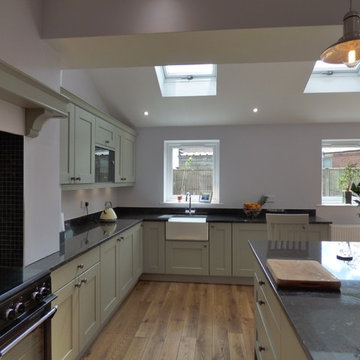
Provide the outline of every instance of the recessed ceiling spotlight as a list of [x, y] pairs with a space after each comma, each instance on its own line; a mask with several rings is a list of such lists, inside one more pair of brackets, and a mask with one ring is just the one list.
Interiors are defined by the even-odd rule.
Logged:
[[144, 111], [144, 116], [148, 116], [149, 114], [149, 112], [148, 111]]
[[258, 108], [253, 108], [252, 112], [253, 111], [255, 113], [259, 112], [258, 111]]

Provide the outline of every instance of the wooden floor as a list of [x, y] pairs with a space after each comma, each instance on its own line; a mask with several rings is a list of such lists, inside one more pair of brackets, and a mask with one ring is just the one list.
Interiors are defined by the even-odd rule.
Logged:
[[216, 360], [220, 359], [253, 360], [254, 336], [253, 301], [253, 287], [249, 286], [182, 283], [140, 281], [85, 355], [83, 360], [181, 360]]

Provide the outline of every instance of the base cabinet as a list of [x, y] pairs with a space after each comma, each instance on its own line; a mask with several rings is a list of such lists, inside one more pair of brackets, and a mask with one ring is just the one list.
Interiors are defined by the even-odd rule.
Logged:
[[254, 273], [253, 264], [253, 256], [248, 243], [248, 240], [263, 240], [267, 238], [267, 233], [266, 224], [242, 224], [232, 223], [232, 236], [233, 246], [232, 250], [233, 270], [233, 275], [236, 276], [247, 277], [252, 278]]
[[231, 240], [232, 228], [231, 223], [211, 223], [209, 229], [210, 227], [209, 240], [210, 249], [209, 270], [209, 274], [216, 276], [232, 276], [232, 247]]
[[291, 359], [298, 360], [307, 360], [308, 358], [299, 342], [295, 333], [289, 322], [288, 318], [277, 299], [276, 295], [260, 266], [253, 256], [255, 272], [254, 296], [255, 302], [255, 352], [258, 360], [287, 360]]
[[85, 348], [93, 339], [97, 333], [100, 327], [100, 278], [99, 249], [95, 248], [76, 259], [66, 264], [52, 273], [52, 280], [53, 288], [58, 298], [54, 300], [53, 305], [58, 305], [58, 310], [51, 322], [52, 338], [52, 360], [71, 360], [76, 358], [83, 348]]
[[144, 222], [143, 237], [143, 269], [144, 273], [148, 273], [161, 274], [165, 273], [165, 222]]
[[209, 247], [208, 242], [182, 241], [166, 241], [166, 273], [171, 274], [194, 275], [209, 275]]

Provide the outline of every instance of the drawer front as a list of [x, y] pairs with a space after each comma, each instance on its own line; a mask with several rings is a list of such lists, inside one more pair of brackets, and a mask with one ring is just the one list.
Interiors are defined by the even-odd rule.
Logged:
[[56, 291], [76, 277], [80, 275], [100, 260], [100, 256], [99, 247], [97, 247], [74, 259], [57, 269], [51, 274], [52, 282], [52, 292]]
[[257, 310], [261, 316], [264, 323], [265, 330], [268, 335], [269, 341], [271, 344], [275, 353], [279, 356], [280, 352], [280, 344], [281, 346], [280, 339], [281, 337], [279, 325], [279, 319], [280, 318], [276, 319], [273, 313], [270, 303], [267, 298], [261, 286], [258, 279], [257, 274], [255, 274], [255, 301]]
[[278, 358], [276, 357], [270, 344], [271, 344], [266, 332], [265, 328], [263, 324], [262, 318], [258, 310], [258, 307], [255, 307], [255, 349], [257, 360], [277, 360]]
[[264, 294], [271, 310], [273, 314], [274, 321], [276, 322], [278, 328], [280, 328], [280, 326], [279, 321], [281, 312], [282, 312], [280, 303], [277, 299], [275, 294], [270, 284], [257, 261], [255, 261], [256, 284], [260, 286]]

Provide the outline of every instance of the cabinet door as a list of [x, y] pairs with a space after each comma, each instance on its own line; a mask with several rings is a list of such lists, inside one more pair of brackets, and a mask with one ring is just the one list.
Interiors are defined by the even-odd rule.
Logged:
[[95, 141], [95, 116], [84, 110], [76, 106], [75, 111], [75, 129], [74, 135], [75, 137], [74, 154], [75, 177], [76, 183], [93, 183], [95, 180], [95, 157], [94, 153]]
[[68, 184], [73, 182], [74, 174], [74, 132], [75, 112], [75, 108], [74, 104], [68, 104], [68, 117], [60, 119], [60, 184]]
[[166, 241], [166, 273], [173, 274], [202, 275], [209, 275], [209, 259], [208, 242], [179, 241]]
[[326, 241], [330, 239], [330, 228], [328, 224], [310, 224], [308, 228], [308, 240], [311, 241]]
[[133, 253], [134, 281], [136, 281], [141, 275], [143, 271], [143, 226], [142, 224], [138, 224], [132, 229], [133, 233]]
[[99, 145], [111, 148], [115, 148], [115, 132], [116, 128], [111, 124], [104, 120], [99, 118], [96, 118], [96, 144]]
[[78, 279], [80, 285], [79, 290], [79, 347], [80, 351], [92, 340], [93, 340], [100, 327], [100, 266], [98, 262], [92, 267], [81, 275]]
[[119, 130], [116, 136], [116, 141], [115, 164], [115, 182], [122, 183], [131, 183], [135, 182], [135, 137], [129, 133]]
[[75, 359], [79, 351], [78, 345], [79, 337], [78, 338], [79, 330], [78, 324], [79, 324], [78, 310], [79, 304], [78, 289], [74, 286], [78, 283], [74, 279], [56, 292], [57, 298], [52, 302], [52, 306], [57, 305], [58, 309], [51, 321], [52, 354], [52, 360], [71, 360]]
[[231, 223], [214, 223], [210, 225], [210, 275], [231, 276], [232, 272], [232, 268], [231, 249]]
[[165, 273], [165, 222], [144, 222], [144, 236], [143, 245], [144, 269], [143, 269], [145, 273]]
[[119, 262], [117, 249], [118, 237], [114, 237], [106, 242], [100, 246], [100, 285], [101, 289], [100, 293], [101, 301], [101, 324], [108, 318], [119, 303], [119, 271], [118, 273], [119, 266]]
[[122, 300], [127, 294], [131, 288], [134, 279], [133, 270], [133, 233], [128, 230], [119, 236], [120, 240], [118, 248], [119, 266], [119, 282], [120, 300]]
[[266, 224], [239, 224], [233, 223], [232, 226], [233, 252], [233, 275], [236, 276], [249, 277], [253, 278], [254, 274], [253, 261], [253, 256], [249, 245], [248, 240], [267, 240], [267, 231]]

